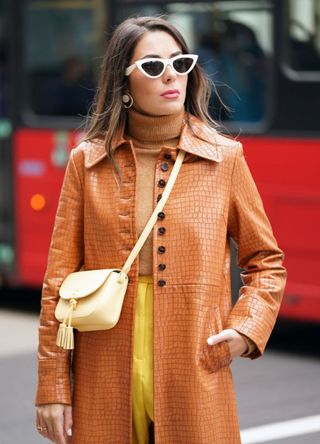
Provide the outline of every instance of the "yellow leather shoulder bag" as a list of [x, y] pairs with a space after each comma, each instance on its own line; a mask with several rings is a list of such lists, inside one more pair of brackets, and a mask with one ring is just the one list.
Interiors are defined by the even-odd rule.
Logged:
[[157, 215], [163, 208], [168, 198], [179, 171], [185, 155], [185, 151], [179, 150], [173, 169], [162, 195], [150, 218], [133, 249], [127, 259], [122, 269], [104, 269], [73, 272], [66, 277], [61, 286], [59, 292], [60, 297], [55, 310], [55, 318], [61, 322], [58, 332], [56, 342], [57, 346], [67, 349], [74, 349], [73, 327], [80, 331], [89, 331], [110, 329], [116, 325], [120, 317], [122, 306], [128, 283], [128, 274], [132, 264], [142, 247], [157, 220]]

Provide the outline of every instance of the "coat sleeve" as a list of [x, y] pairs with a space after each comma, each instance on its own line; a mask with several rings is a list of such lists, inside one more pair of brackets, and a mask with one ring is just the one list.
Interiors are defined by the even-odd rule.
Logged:
[[70, 376], [71, 352], [57, 347], [55, 342], [59, 323], [56, 319], [54, 313], [59, 297], [59, 289], [63, 280], [69, 273], [79, 270], [83, 262], [83, 196], [81, 180], [77, 170], [74, 155], [74, 150], [72, 150], [66, 170], [58, 204], [48, 257], [47, 267], [42, 288], [38, 353], [38, 384], [35, 403], [37, 405], [53, 403], [71, 404]]
[[280, 307], [286, 281], [286, 271], [283, 266], [284, 254], [278, 246], [273, 234], [270, 223], [265, 213], [262, 201], [245, 160], [241, 143], [238, 146], [233, 172], [228, 219], [228, 232], [238, 246], [238, 265], [244, 270], [241, 274], [243, 285], [240, 289], [238, 299], [227, 319], [226, 328], [232, 328], [249, 338], [256, 346], [247, 356], [252, 359], [257, 358], [262, 355], [275, 323]]

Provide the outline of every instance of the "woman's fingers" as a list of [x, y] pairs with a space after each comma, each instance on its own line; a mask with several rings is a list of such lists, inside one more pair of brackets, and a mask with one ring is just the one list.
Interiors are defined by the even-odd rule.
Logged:
[[55, 444], [66, 444], [67, 442], [64, 433], [64, 420], [63, 413], [53, 417], [53, 431], [55, 439]]
[[64, 431], [67, 436], [72, 436], [72, 424], [73, 426], [72, 417], [72, 406], [66, 405], [64, 411]]
[[48, 418], [47, 417], [46, 422], [47, 431], [45, 432], [47, 437], [53, 442], [55, 442], [55, 438], [54, 427], [50, 419]]
[[[60, 443], [61, 439], [60, 438], [58, 428], [59, 430], [58, 422], [59, 424], [59, 417], [60, 415], [62, 420], [62, 418], [63, 410], [61, 410], [61, 406], [52, 404], [53, 405], [44, 406], [42, 410], [42, 418], [45, 423], [48, 430], [47, 433], [47, 437], [52, 441], [57, 444], [62, 444]], [[61, 442], [64, 444], [66, 443]]]
[[41, 415], [38, 408], [37, 407], [36, 414], [36, 426], [37, 430], [43, 437], [47, 437], [50, 439], [47, 425], [45, 424], [44, 420]]

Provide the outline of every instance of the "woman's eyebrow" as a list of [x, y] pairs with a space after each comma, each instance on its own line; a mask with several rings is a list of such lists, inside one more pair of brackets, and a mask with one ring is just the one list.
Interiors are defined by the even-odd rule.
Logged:
[[[148, 58], [163, 58], [160, 55], [156, 54], [148, 54], [141, 58], [143, 59]], [[174, 57], [174, 56], [182, 54], [182, 51], [177, 51], [173, 53], [170, 56], [170, 58]]]

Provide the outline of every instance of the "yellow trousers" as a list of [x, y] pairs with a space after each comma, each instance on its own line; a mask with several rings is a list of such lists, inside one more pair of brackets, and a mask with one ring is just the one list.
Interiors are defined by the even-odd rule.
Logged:
[[133, 370], [133, 419], [133, 444], [149, 444], [149, 424], [154, 421], [153, 410], [153, 282], [152, 275], [139, 276], [135, 316], [134, 337]]

